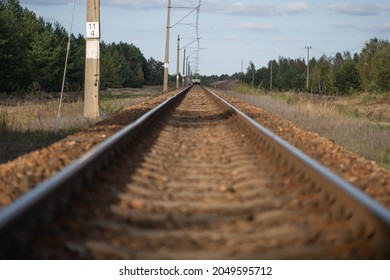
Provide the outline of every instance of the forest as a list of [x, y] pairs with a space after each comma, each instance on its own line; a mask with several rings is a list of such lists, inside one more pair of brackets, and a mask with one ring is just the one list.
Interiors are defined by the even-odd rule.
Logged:
[[[335, 94], [346, 95], [358, 92], [368, 92], [373, 93], [390, 92], [390, 45], [389, 41], [374, 38], [367, 42], [361, 52], [353, 54], [348, 52], [338, 53], [334, 56], [323, 56], [317, 59], [313, 57], [309, 62], [309, 86], [307, 90], [307, 62], [303, 59], [294, 59], [281, 57], [277, 60], [269, 61], [268, 66], [257, 69], [251, 61], [245, 73], [237, 73], [231, 76], [225, 75], [202, 76], [202, 82], [207, 84], [222, 79], [237, 79], [252, 86], [277, 91], [307, 91], [319, 94]], [[17, 0], [0, 0], [0, 93], [24, 93], [33, 91], [50, 92], [58, 92], [62, 81], [68, 34], [64, 28], [57, 23], [49, 23], [26, 8], [22, 8]], [[152, 58], [146, 59], [139, 48], [131, 44], [122, 42], [118, 43], [111, 43], [101, 42], [101, 89], [112, 88], [141, 87], [145, 85], [161, 85], [163, 78], [163, 63]], [[66, 91], [78, 91], [82, 89], [84, 84], [85, 44], [84, 36], [71, 34], [71, 52], [68, 64]], [[173, 82], [176, 77], [169, 77]]]
[[338, 53], [333, 57], [324, 55], [318, 59], [312, 58], [309, 62], [309, 87], [307, 90], [307, 65], [304, 59], [293, 59], [280, 57], [276, 60], [269, 61], [268, 66], [256, 70], [254, 63], [250, 62], [246, 72], [241, 74], [240, 80], [245, 83], [259, 88], [283, 91], [291, 90], [298, 91], [307, 91], [318, 94], [329, 94], [350, 95], [358, 92], [381, 93], [390, 91], [390, 43], [386, 40], [380, 40], [375, 38], [367, 42], [360, 53], [356, 53], [352, 56], [350, 52]]
[[[0, 0], [0, 92], [11, 93], [23, 93], [33, 91], [58, 92], [62, 81], [68, 38], [68, 32], [59, 23], [54, 24], [45, 22], [43, 18], [38, 16], [33, 12], [21, 7], [17, 0]], [[145, 85], [158, 85], [162, 83], [163, 77], [163, 63], [152, 58], [146, 59], [139, 48], [131, 44], [125, 43], [109, 43], [101, 42], [101, 88], [122, 87], [141, 87]], [[71, 91], [76, 91], [83, 88], [84, 80], [85, 38], [81, 35], [76, 36], [71, 34], [71, 51], [68, 63], [66, 90]]]

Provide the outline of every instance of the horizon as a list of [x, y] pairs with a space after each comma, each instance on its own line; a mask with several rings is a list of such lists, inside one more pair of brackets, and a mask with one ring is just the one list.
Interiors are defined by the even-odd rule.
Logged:
[[[199, 74], [208, 76], [225, 74], [230, 75], [241, 72], [242, 60], [244, 73], [251, 60], [257, 68], [267, 67], [269, 61], [280, 57], [307, 60], [307, 46], [311, 46], [310, 58], [318, 58], [324, 55], [330, 56], [348, 51], [352, 54], [359, 53], [367, 42], [373, 38], [388, 40], [390, 32], [390, 5], [384, 1], [338, 1], [334, 0], [306, 1], [241, 1], [203, 0], [200, 8], [199, 29], [200, 45]], [[140, 49], [146, 59], [152, 58], [164, 62], [167, 1], [149, 0], [123, 1], [101, 0], [101, 41], [108, 43], [116, 43], [123, 42], [134, 45]], [[171, 23], [170, 42], [170, 75], [174, 75], [176, 70], [176, 43], [178, 34], [182, 37], [181, 47], [190, 43], [196, 36], [193, 25], [196, 19], [192, 13], [181, 23], [175, 26], [191, 9], [177, 8], [181, 6], [196, 7], [198, 0], [178, 1], [172, 0]], [[68, 31], [71, 24], [73, 0], [21, 0], [20, 4], [48, 22], [57, 22]], [[85, 35], [86, 6], [77, 2], [72, 33]], [[189, 47], [187, 55], [193, 51]], [[183, 52], [181, 50], [180, 59], [182, 61]]]

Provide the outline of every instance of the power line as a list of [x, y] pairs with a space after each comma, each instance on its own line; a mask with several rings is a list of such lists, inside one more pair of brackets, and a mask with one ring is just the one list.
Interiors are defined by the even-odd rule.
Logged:
[[[387, 26], [381, 30], [376, 34], [370, 38], [385, 39], [387, 39], [387, 35], [389, 35], [390, 33], [390, 25]], [[366, 45], [367, 41], [363, 42], [365, 43], [360, 43], [351, 47], [346, 50], [340, 51], [343, 52], [347, 52], [352, 53], [355, 51], [362, 49]], [[319, 49], [315, 48], [313, 48], [314, 51], [327, 55], [335, 55], [341, 52], [329, 52], [323, 51]]]
[[59, 133], [58, 132], [60, 120], [61, 111], [63, 98], [65, 83], [67, 71], [68, 60], [70, 51], [71, 43], [71, 39], [73, 28], [75, 12], [76, 0], [74, 0], [73, 5], [73, 9], [71, 23], [68, 36], [67, 49], [65, 61], [63, 78], [60, 97], [58, 110], [56, 119], [55, 130], [55, 134]]
[[176, 23], [169, 28], [172, 28], [179, 24], [185, 19], [199, 8], [200, 7], [195, 7], [195, 8], [181, 19]]
[[[167, 33], [168, 34], [169, 30], [180, 25], [189, 27], [184, 28], [184, 33], [180, 33], [180, 42], [183, 41], [180, 45], [185, 47], [179, 47], [178, 52], [181, 50], [186, 48], [197, 43], [197, 46], [194, 52], [186, 57], [191, 60], [191, 68], [189, 64], [184, 68], [189, 68], [188, 73], [198, 72], [200, 46], [199, 25], [199, 17], [201, 2], [201, 0], [195, 0], [198, 3], [194, 4], [195, 1], [186, 1], [193, 6], [190, 7], [184, 3], [181, 4], [184, 6], [176, 6], [172, 5], [170, 0], [168, 2], [168, 14], [171, 9], [178, 9], [182, 10], [189, 9], [191, 10], [183, 15], [175, 24], [171, 25], [172, 24], [167, 25]], [[167, 88], [167, 72], [167, 67], [169, 63], [169, 54], [167, 54], [169, 47], [168, 43], [169, 35], [167, 36], [166, 49], [166, 57], [164, 65], [164, 92]], [[195, 28], [195, 36], [188, 34], [191, 28]], [[183, 59], [183, 66], [186, 60], [187, 59]]]
[[196, 54], [196, 58], [195, 69], [195, 73], [199, 73], [199, 59], [200, 45], [199, 28], [199, 18], [200, 12], [201, 0], [199, 0], [199, 4], [197, 8], [197, 12], [196, 25], [195, 29], [196, 28], [197, 46], [198, 48]]

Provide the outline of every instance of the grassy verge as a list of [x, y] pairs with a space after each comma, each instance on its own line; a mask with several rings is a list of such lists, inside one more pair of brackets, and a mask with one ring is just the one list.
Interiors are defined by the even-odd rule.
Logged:
[[58, 110], [58, 99], [54, 98], [45, 98], [25, 99], [7, 98], [1, 95], [0, 106], [0, 163], [4, 163], [21, 155], [49, 145], [69, 135], [86, 128], [114, 113], [128, 106], [141, 102], [158, 95], [160, 92], [158, 87], [147, 87], [143, 89], [121, 89], [109, 90], [102, 92], [100, 105], [102, 117], [94, 121], [91, 121], [83, 117], [83, 93], [66, 94], [61, 112], [60, 127], [59, 133], [55, 136], [54, 131], [55, 123]]
[[383, 106], [390, 106], [387, 102], [388, 95], [379, 96], [370, 98], [366, 95], [356, 96], [348, 98], [322, 97], [318, 97], [311, 95], [291, 93], [267, 93], [257, 89], [253, 89], [239, 84], [234, 90], [227, 93], [243, 101], [262, 108], [273, 114], [280, 116], [281, 118], [289, 120], [306, 130], [312, 131], [334, 141], [349, 150], [363, 156], [368, 159], [375, 161], [381, 166], [390, 170], [390, 122], [387, 116], [387, 111], [376, 115], [368, 115], [364, 113], [376, 108], [371, 108], [375, 103], [379, 109]]

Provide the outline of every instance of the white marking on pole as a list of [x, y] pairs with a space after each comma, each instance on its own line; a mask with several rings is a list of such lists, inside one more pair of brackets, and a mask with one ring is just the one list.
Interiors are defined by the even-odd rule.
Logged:
[[86, 58], [89, 59], [98, 59], [100, 58], [99, 45], [100, 45], [99, 40], [87, 40], [86, 45], [87, 43], [86, 54]]

